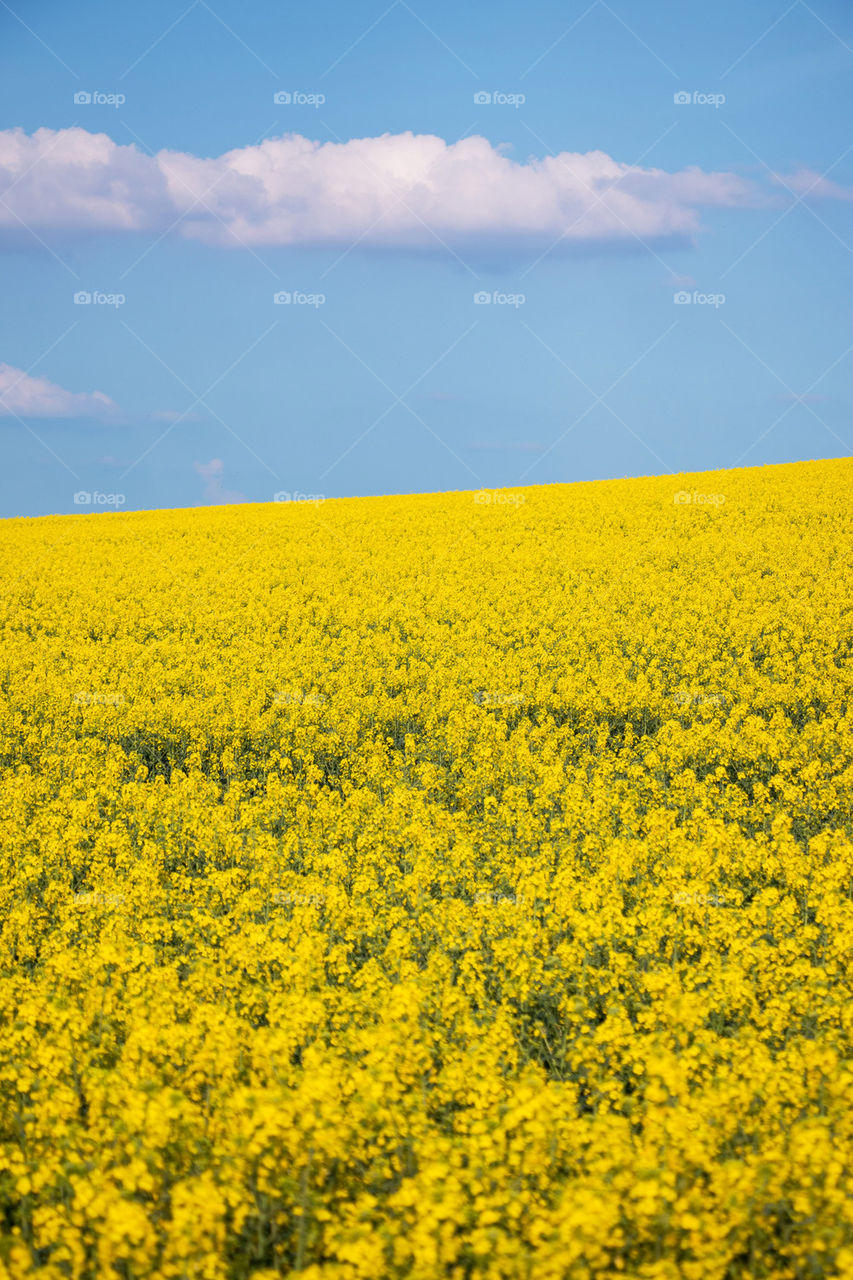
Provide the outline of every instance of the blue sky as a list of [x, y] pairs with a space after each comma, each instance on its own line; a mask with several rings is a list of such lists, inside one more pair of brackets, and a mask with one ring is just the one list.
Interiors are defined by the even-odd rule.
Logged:
[[0, 432], [4, 453], [0, 514], [9, 515], [270, 500], [276, 492], [335, 496], [513, 486], [772, 463], [851, 454], [851, 259], [853, 248], [853, 9], [838, 0], [708, 4], [604, 2], [458, 5], [439, 0], [239, 5], [228, 0], [124, 6], [14, 1], [0, 6], [0, 246], [6, 285], [0, 296]]

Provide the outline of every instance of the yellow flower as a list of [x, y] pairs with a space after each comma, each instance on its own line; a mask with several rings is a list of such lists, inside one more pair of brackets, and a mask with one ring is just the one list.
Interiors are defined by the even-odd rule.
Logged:
[[[523, 501], [475, 503], [464, 493], [122, 514], [104, 522], [62, 517], [6, 522], [0, 601], [4, 642], [0, 684], [0, 1023], [0, 1190], [6, 1214], [0, 1276], [204, 1280], [301, 1274], [306, 1280], [605, 1279], [719, 1280], [748, 1268], [767, 1279], [853, 1277], [853, 1010], [848, 999], [852, 957], [853, 575], [849, 554], [850, 459], [701, 475], [528, 488]], [[672, 503], [680, 492], [725, 494], [725, 504]]]

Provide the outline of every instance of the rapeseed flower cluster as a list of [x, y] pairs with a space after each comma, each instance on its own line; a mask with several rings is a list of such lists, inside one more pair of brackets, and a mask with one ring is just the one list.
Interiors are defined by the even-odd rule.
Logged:
[[[372, 1280], [564, 1280], [853, 1277], [853, 711], [853, 463], [846, 460], [686, 476], [528, 488], [506, 502], [464, 493], [12, 520], [2, 526], [0, 709], [0, 1280], [97, 1278]], [[675, 501], [696, 489], [725, 496], [721, 503]]]

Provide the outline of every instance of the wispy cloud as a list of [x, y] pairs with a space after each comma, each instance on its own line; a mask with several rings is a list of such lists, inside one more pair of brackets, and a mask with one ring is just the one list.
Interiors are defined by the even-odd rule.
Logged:
[[245, 495], [239, 492], [226, 489], [223, 484], [224, 472], [224, 464], [222, 459], [215, 458], [205, 462], [195, 461], [193, 465], [198, 476], [205, 482], [203, 496], [204, 503], [212, 505], [221, 505], [245, 501]]
[[97, 390], [90, 393], [76, 393], [65, 389], [43, 377], [33, 376], [6, 363], [0, 363], [0, 416], [16, 416], [22, 418], [116, 418], [119, 414], [118, 406], [105, 394]]
[[815, 199], [837, 200], [846, 202], [853, 201], [853, 187], [847, 187], [833, 181], [806, 167], [801, 167], [789, 175], [774, 175], [776, 182], [786, 187], [798, 195]]

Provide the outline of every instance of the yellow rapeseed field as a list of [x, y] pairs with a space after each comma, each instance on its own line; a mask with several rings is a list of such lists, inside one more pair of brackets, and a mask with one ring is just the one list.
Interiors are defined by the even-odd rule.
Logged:
[[712, 473], [508, 490], [12, 520], [3, 523], [0, 766], [0, 1126], [0, 1278], [411, 1280], [612, 1278], [853, 1277], [853, 557], [853, 461], [840, 460]]

